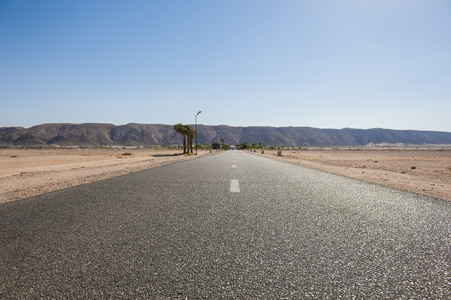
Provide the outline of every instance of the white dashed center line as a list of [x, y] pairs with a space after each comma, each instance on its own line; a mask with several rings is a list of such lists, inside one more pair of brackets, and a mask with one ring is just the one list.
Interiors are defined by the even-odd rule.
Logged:
[[238, 179], [232, 179], [231, 182], [230, 188], [230, 192], [240, 193], [238, 192], [240, 192], [239, 183]]
[[236, 168], [236, 165], [232, 165], [232, 168]]

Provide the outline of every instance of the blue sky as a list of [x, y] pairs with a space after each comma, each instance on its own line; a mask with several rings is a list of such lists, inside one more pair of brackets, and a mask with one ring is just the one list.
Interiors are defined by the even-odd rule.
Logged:
[[0, 127], [11, 126], [28, 127], [43, 123], [80, 123], [91, 122], [120, 124], [133, 123], [194, 123], [194, 116], [201, 109], [198, 124], [242, 126], [307, 126], [323, 128], [383, 128], [451, 131], [451, 1], [421, 0], [305, 0], [248, 0], [206, 1], [189, 0], [122, 1], [0, 0]]

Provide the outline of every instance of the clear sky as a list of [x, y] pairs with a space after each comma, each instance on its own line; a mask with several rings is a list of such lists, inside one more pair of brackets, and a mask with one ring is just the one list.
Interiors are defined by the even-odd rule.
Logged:
[[118, 125], [129, 123], [192, 124], [198, 111], [204, 111], [198, 118], [198, 124], [242, 126], [307, 126], [323, 128], [382, 128], [451, 131], [451, 0], [274, 0], [188, 0], [97, 1], [93, 0], [62, 1], [58, 0], [0, 0], [0, 127], [11, 126], [29, 127], [43, 123], [112, 123]]

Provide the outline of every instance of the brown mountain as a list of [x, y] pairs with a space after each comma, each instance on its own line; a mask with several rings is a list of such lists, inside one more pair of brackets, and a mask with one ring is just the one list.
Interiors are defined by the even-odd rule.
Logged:
[[[425, 144], [451, 144], [451, 132], [421, 131], [409, 130], [371, 129], [323, 129], [307, 127], [235, 127], [223, 125], [217, 126], [198, 125], [198, 142], [202, 144], [215, 142], [224, 139], [225, 143], [233, 145], [244, 142], [251, 143], [260, 143], [267, 146], [359, 146], [374, 143], [399, 143], [420, 145]], [[118, 126], [111, 124], [87, 123], [85, 124], [43, 124], [29, 128], [17, 127], [6, 127], [0, 128], [0, 146], [108, 146], [153, 146], [160, 145], [165, 146], [182, 144], [182, 137], [172, 129], [172, 125], [152, 124], [130, 124]]]

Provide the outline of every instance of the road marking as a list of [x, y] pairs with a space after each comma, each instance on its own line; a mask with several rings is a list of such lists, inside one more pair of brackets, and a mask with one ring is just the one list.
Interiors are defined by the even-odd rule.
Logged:
[[230, 188], [230, 192], [234, 192], [239, 193], [240, 191], [239, 183], [238, 179], [232, 179], [231, 182]]
[[236, 165], [232, 165], [232, 168], [236, 168]]

